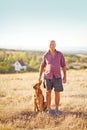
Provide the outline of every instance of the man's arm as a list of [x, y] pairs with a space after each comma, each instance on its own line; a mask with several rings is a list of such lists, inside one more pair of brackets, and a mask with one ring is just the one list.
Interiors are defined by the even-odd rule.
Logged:
[[42, 66], [40, 66], [39, 72], [39, 76], [38, 80], [40, 81], [42, 76], [43, 70], [44, 72], [44, 67]]
[[66, 66], [64, 66], [63, 68], [62, 66], [63, 74], [63, 83], [66, 83]]

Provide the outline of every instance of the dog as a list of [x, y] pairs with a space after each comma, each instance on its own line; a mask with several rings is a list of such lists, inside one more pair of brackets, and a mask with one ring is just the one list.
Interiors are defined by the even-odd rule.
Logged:
[[47, 106], [46, 102], [44, 102], [44, 97], [42, 91], [40, 87], [42, 83], [42, 79], [41, 81], [37, 83], [33, 86], [34, 92], [34, 112], [39, 112], [40, 111], [41, 112], [46, 110]]

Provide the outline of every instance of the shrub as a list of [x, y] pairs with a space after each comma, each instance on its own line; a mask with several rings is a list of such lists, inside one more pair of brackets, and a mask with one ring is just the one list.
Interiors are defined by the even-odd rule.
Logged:
[[67, 67], [67, 70], [72, 69], [76, 69], [71, 65]]
[[82, 65], [82, 67], [81, 65], [79, 69], [87, 69], [87, 66], [86, 65]]

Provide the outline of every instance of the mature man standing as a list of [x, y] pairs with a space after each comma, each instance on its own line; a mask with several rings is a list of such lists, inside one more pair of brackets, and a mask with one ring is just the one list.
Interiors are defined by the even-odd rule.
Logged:
[[[54, 87], [55, 95], [55, 111], [56, 115], [59, 115], [60, 113], [59, 108], [58, 110], [60, 99], [60, 92], [64, 90], [63, 89], [62, 80], [64, 84], [65, 82], [66, 84], [66, 67], [65, 60], [63, 54], [55, 49], [56, 47], [56, 42], [53, 40], [51, 40], [49, 45], [49, 49], [48, 52], [46, 52], [43, 56], [42, 61], [40, 66], [39, 75], [39, 82], [41, 79], [42, 73], [44, 72], [44, 68], [45, 68], [44, 79], [44, 81], [46, 89], [46, 93], [47, 109], [47, 113], [50, 114], [51, 112], [51, 92]], [[61, 74], [61, 67], [62, 69], [63, 73], [63, 77]]]

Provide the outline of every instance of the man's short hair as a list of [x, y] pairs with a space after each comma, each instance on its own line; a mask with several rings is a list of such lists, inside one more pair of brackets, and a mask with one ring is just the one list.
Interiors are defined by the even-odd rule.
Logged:
[[50, 43], [56, 43], [55, 40], [51, 40]]

